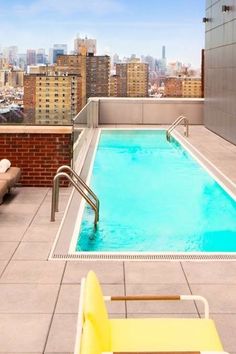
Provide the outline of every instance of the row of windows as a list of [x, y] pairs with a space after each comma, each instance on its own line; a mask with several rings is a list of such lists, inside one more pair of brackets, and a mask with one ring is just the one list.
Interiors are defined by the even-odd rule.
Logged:
[[[57, 82], [60, 78], [60, 80], [64, 81], [67, 79], [64, 77], [52, 77], [54, 78], [50, 77], [39, 77], [40, 82], [41, 81], [46, 81], [44, 80], [49, 81], [56, 80]], [[72, 77], [72, 79], [76, 79], [76, 77]], [[68, 77], [67, 78], [68, 80]]]

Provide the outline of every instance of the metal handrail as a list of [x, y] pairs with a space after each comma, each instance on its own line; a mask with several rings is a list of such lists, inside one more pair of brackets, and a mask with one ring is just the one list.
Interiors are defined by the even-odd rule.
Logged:
[[[59, 173], [65, 170], [67, 170], [75, 177], [77, 182], [81, 184], [85, 189], [93, 198], [95, 200], [98, 211], [98, 215], [99, 215], [100, 203], [98, 198], [94, 192], [91, 189], [83, 180], [71, 167], [67, 165], [62, 165], [64, 166], [60, 166], [57, 170], [57, 173]], [[56, 211], [60, 210], [59, 209], [58, 205], [59, 203], [59, 197], [58, 199], [59, 193], [59, 182], [57, 179], [56, 190]]]
[[189, 135], [189, 122], [187, 118], [184, 116], [182, 115], [178, 117], [172, 124], [166, 132], [166, 137], [169, 142], [170, 140], [170, 135], [171, 131], [173, 131], [182, 121], [184, 122], [185, 132], [184, 130], [184, 134], [187, 138]]
[[56, 174], [53, 180], [52, 198], [51, 209], [51, 221], [55, 221], [56, 203], [56, 195], [58, 186], [57, 184], [60, 178], [63, 177], [67, 178], [71, 183], [74, 187], [81, 195], [93, 209], [95, 213], [94, 225], [96, 226], [99, 219], [99, 211], [96, 204], [94, 203], [80, 187], [67, 173], [63, 172], [60, 172]]

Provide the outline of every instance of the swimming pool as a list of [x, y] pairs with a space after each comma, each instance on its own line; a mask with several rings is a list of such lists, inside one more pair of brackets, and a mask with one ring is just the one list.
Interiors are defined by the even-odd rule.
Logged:
[[225, 191], [181, 146], [175, 139], [168, 143], [165, 137], [165, 131], [155, 130], [103, 130], [101, 133], [93, 167], [90, 185], [98, 196], [101, 204], [100, 220], [96, 231], [93, 226], [93, 211], [86, 204], [75, 251], [82, 252], [208, 252], [236, 252], [236, 203]]

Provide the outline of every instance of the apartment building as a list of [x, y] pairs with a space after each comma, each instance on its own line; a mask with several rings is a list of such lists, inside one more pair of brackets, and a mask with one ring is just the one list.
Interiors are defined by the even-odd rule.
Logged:
[[120, 87], [119, 96], [124, 97], [148, 97], [148, 64], [144, 63], [141, 63], [139, 59], [133, 59], [131, 62], [119, 64], [116, 64], [116, 73], [120, 78]]
[[164, 79], [165, 90], [164, 88], [165, 96], [168, 97], [182, 97], [182, 85], [183, 79], [180, 77], [168, 77]]
[[96, 56], [90, 55], [86, 57], [86, 93], [87, 99], [90, 97], [109, 97], [109, 89], [110, 67], [110, 57], [106, 55], [104, 56]]
[[77, 74], [52, 73], [50, 74], [35, 74], [25, 75], [24, 82], [24, 87], [25, 91], [24, 98], [24, 112], [30, 121], [34, 121], [35, 124], [70, 124], [72, 119], [82, 109], [81, 94], [81, 76]]
[[58, 55], [55, 70], [60, 73], [60, 72], [64, 73], [80, 75], [81, 79], [81, 97], [82, 107], [86, 105], [86, 56], [82, 55]]
[[110, 76], [109, 89], [109, 96], [112, 97], [119, 97], [120, 87], [120, 76], [118, 75], [112, 75]]
[[188, 98], [186, 97], [193, 98], [198, 98], [202, 96], [202, 82], [201, 78], [187, 77], [188, 78], [183, 78], [182, 85], [182, 96]]

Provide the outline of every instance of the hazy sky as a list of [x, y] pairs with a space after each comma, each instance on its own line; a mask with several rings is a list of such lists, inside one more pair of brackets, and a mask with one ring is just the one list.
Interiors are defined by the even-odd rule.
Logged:
[[162, 45], [166, 45], [166, 52], [168, 61], [180, 60], [185, 63], [191, 63], [196, 67], [200, 67], [200, 52], [204, 45], [204, 26], [202, 22], [204, 15], [205, 0], [94, 0], [0, 0], [0, 47], [18, 45], [20, 53], [29, 48], [35, 49], [44, 47], [47, 51], [54, 43], [67, 43], [70, 50], [73, 49], [73, 40], [77, 34], [97, 39], [98, 49], [98, 54], [112, 54], [117, 53], [122, 57], [135, 53], [139, 56], [143, 54], [160, 58]]

